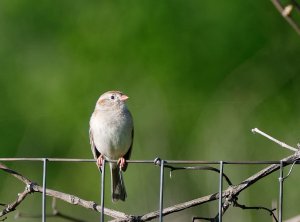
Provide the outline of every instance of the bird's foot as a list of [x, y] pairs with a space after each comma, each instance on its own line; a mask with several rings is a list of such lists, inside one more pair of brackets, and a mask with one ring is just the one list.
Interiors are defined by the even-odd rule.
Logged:
[[119, 158], [117, 164], [118, 164], [120, 169], [123, 171], [126, 169], [127, 165], [126, 161], [124, 157], [120, 157], [122, 158]]
[[97, 166], [100, 168], [102, 168], [104, 160], [104, 156], [101, 154], [97, 159]]

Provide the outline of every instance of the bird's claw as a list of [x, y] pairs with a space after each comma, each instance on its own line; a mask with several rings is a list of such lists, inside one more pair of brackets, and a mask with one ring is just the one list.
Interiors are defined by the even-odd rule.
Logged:
[[100, 168], [102, 168], [104, 160], [104, 156], [101, 154], [97, 159], [97, 166]]
[[120, 157], [122, 158], [119, 158], [117, 164], [118, 164], [120, 169], [123, 170], [126, 168], [126, 161], [124, 157]]

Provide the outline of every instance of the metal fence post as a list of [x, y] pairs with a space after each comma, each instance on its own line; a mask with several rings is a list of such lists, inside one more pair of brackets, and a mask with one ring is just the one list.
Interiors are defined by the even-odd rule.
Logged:
[[165, 161], [163, 160], [161, 160], [160, 171], [160, 189], [159, 206], [159, 221], [162, 222], [163, 220], [163, 197], [164, 181], [164, 165]]
[[103, 164], [101, 170], [102, 170], [101, 181], [101, 211], [100, 222], [104, 222], [104, 198], [105, 182], [105, 165], [106, 161], [107, 160], [103, 159]]
[[220, 165], [219, 180], [219, 222], [222, 222], [222, 198], [223, 182], [223, 165], [224, 165], [223, 161], [220, 161]]
[[46, 182], [47, 166], [47, 158], [43, 158], [43, 185], [42, 202], [42, 222], [46, 222]]
[[283, 162], [281, 159], [280, 164], [280, 169], [279, 184], [279, 209], [278, 218], [279, 222], [282, 222], [282, 218], [283, 202]]

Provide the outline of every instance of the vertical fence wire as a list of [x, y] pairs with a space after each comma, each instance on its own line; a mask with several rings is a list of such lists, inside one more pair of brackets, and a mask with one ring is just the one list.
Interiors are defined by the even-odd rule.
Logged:
[[280, 169], [279, 184], [279, 206], [278, 221], [281, 222], [282, 222], [282, 218], [283, 202], [283, 161], [280, 161]]
[[46, 186], [47, 170], [47, 159], [45, 158], [43, 158], [43, 185], [42, 202], [42, 222], [46, 222]]
[[102, 170], [101, 181], [101, 186], [100, 190], [101, 188], [100, 194], [101, 192], [101, 209], [100, 222], [104, 222], [104, 199], [105, 195], [104, 197], [105, 183], [105, 164], [106, 162], [104, 158], [103, 160], [103, 164], [101, 170]]
[[220, 161], [220, 165], [219, 169], [220, 167], [219, 178], [219, 207], [218, 205], [219, 209], [218, 209], [219, 211], [219, 222], [222, 222], [222, 198], [223, 182], [223, 168], [224, 164], [223, 161]]
[[163, 199], [164, 183], [164, 165], [165, 161], [163, 160], [161, 160], [160, 171], [160, 188], [159, 205], [159, 222], [162, 222], [163, 220]]

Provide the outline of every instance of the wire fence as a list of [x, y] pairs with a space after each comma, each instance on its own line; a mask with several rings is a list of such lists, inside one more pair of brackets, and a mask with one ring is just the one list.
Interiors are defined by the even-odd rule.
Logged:
[[[224, 170], [224, 165], [256, 165], [277, 164], [280, 166], [279, 171], [279, 176], [278, 180], [279, 184], [278, 202], [278, 221], [282, 222], [283, 198], [283, 184], [284, 180], [290, 174], [292, 169], [295, 164], [299, 164], [300, 161], [293, 161], [295, 162], [287, 161], [232, 161], [222, 161], [180, 160], [163, 160], [159, 158], [154, 159], [156, 160], [128, 160], [127, 162], [131, 164], [151, 164], [160, 167], [159, 194], [159, 221], [162, 222], [163, 220], [163, 214], [164, 186], [164, 173], [166, 168], [170, 168], [170, 164], [174, 164], [205, 165], [218, 165], [219, 178], [219, 182], [218, 189], [219, 194], [218, 209], [218, 221], [222, 222], [222, 208], [223, 204], [222, 195], [223, 190]], [[47, 167], [50, 162], [95, 162], [95, 159], [83, 159], [61, 158], [0, 158], [0, 161], [5, 162], [25, 161], [36, 162], [41, 162], [43, 170], [42, 181], [43, 185], [42, 200], [42, 222], [46, 222], [46, 198], [47, 176]], [[104, 209], [105, 205], [104, 201], [105, 191], [105, 185], [104, 187], [106, 177], [105, 174], [105, 167], [108, 162], [118, 162], [113, 160], [112, 161], [104, 160], [102, 167], [102, 174], [100, 179], [101, 207], [100, 222], [104, 222]], [[284, 177], [283, 172], [283, 167], [290, 164], [293, 164], [287, 176]]]

